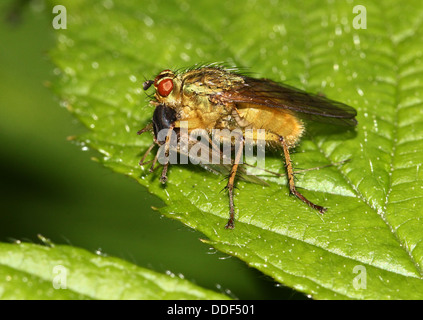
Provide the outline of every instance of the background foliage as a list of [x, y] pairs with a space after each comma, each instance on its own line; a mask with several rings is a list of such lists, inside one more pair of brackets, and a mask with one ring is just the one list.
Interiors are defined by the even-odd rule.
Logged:
[[[353, 29], [353, 2], [322, 3], [318, 1], [307, 1], [301, 6], [293, 2], [226, 2], [218, 5], [214, 2], [164, 1], [151, 2], [127, 1], [123, 4], [106, 1], [88, 4], [82, 1], [62, 2], [68, 10], [68, 30], [55, 31], [58, 44], [52, 55], [59, 81], [53, 85], [64, 106], [91, 130], [77, 137], [80, 147], [99, 150], [96, 160], [113, 170], [134, 178], [165, 202], [165, 207], [157, 203], [161, 213], [200, 231], [204, 242], [224, 253], [235, 256], [279, 282], [316, 298], [421, 298], [422, 286], [421, 210], [423, 186], [420, 168], [422, 156], [422, 100], [419, 90], [422, 86], [421, 48], [423, 11], [420, 2], [359, 3], [367, 8], [367, 29]], [[329, 208], [323, 218], [289, 195], [285, 180], [269, 177], [270, 188], [239, 182], [236, 196], [237, 218], [235, 231], [223, 229], [228, 213], [226, 194], [219, 192], [226, 183], [220, 178], [190, 165], [171, 168], [168, 186], [162, 188], [157, 180], [157, 174], [147, 175], [137, 164], [140, 156], [152, 139], [146, 135], [140, 138], [134, 133], [151, 119], [152, 110], [141, 88], [141, 82], [165, 68], [178, 68], [206, 61], [228, 61], [252, 71], [257, 76], [280, 80], [313, 92], [320, 92], [357, 108], [359, 125], [356, 131], [335, 131], [312, 126], [293, 156], [296, 167], [309, 168], [351, 158], [347, 164], [301, 175], [298, 183], [310, 199]], [[358, 265], [365, 267], [367, 275], [366, 289], [354, 289], [355, 269]], [[140, 232], [141, 224], [134, 225], [123, 200], [118, 224], [111, 225], [111, 229], [126, 223]], [[283, 172], [280, 157], [276, 154], [266, 159], [267, 169]], [[202, 246], [203, 254], [185, 257], [184, 262], [198, 270], [207, 247]], [[214, 282], [233, 281], [234, 272], [214, 276]], [[159, 237], [169, 244], [175, 241], [160, 228]], [[93, 219], [101, 210], [86, 210]], [[145, 240], [145, 246], [155, 250], [155, 243]], [[232, 290], [238, 297], [242, 291], [234, 285]], [[213, 275], [209, 274], [208, 280], [200, 284], [207, 287]], [[88, 237], [97, 232], [87, 226]], [[270, 298], [256, 293], [253, 298]], [[279, 297], [273, 287], [271, 297]], [[133, 233], [125, 233], [133, 242]], [[139, 204], [143, 211], [150, 206]]]

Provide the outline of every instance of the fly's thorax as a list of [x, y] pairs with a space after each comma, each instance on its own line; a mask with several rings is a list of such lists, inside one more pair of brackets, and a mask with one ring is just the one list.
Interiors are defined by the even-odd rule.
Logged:
[[184, 82], [181, 94], [184, 107], [188, 107], [192, 110], [197, 110], [201, 112], [205, 112], [207, 113], [213, 111], [213, 105], [208, 97], [210, 97], [209, 93], [203, 85], [196, 83]]
[[201, 126], [205, 129], [211, 129], [219, 126], [224, 118], [228, 117], [231, 111], [231, 107], [217, 102], [217, 97], [230, 87], [230, 85], [236, 81], [243, 81], [240, 77], [236, 76], [225, 71], [214, 68], [202, 68], [189, 71], [181, 75], [181, 81], [182, 85], [181, 92], [181, 100], [182, 104], [181, 109], [181, 118], [189, 119], [193, 126], [198, 128]]
[[222, 69], [209, 67], [202, 67], [204, 68], [195, 69], [187, 72], [182, 75], [184, 84], [185, 85], [195, 84], [196, 86], [201, 87], [203, 92], [207, 94], [212, 94], [216, 91], [225, 90], [230, 90], [239, 85], [244, 83], [244, 78], [240, 76]]
[[209, 130], [214, 128], [218, 128], [222, 127], [222, 120], [228, 117], [226, 108], [221, 105], [216, 105], [211, 107], [213, 108], [207, 109], [210, 103], [198, 104], [192, 103], [187, 105], [182, 106], [179, 111], [179, 117], [180, 121], [188, 121], [189, 131], [196, 129], [202, 129]]

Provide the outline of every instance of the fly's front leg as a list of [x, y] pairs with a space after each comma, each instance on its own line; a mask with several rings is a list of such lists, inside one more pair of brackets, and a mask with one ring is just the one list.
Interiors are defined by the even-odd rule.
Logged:
[[156, 144], [154, 142], [153, 145], [152, 143], [144, 154], [140, 161], [139, 160], [139, 165], [142, 166], [152, 161], [145, 162], [146, 157], [148, 156], [153, 148]]
[[287, 174], [290, 192], [302, 201], [312, 208], [317, 210], [321, 213], [323, 214], [327, 209], [321, 206], [315, 204], [310, 201], [304, 197], [301, 193], [297, 191], [294, 182], [294, 178], [293, 169], [288, 146], [283, 138], [284, 137], [280, 137], [280, 141], [282, 145], [285, 159]]
[[166, 136], [165, 143], [165, 147], [164, 145], [165, 151], [165, 161], [163, 164], [163, 168], [160, 180], [163, 184], [165, 184], [167, 180], [167, 174], [169, 163], [169, 154], [171, 138], [175, 124], [172, 124], [169, 128]]
[[236, 153], [235, 158], [229, 177], [228, 183], [226, 187], [226, 189], [228, 189], [229, 194], [230, 216], [228, 221], [226, 225], [225, 226], [226, 229], [233, 229], [234, 227], [235, 214], [233, 196], [234, 183], [238, 167], [242, 158], [244, 146], [244, 139], [241, 135], [240, 139], [238, 136], [238, 141], [236, 141], [236, 147], [235, 149]]

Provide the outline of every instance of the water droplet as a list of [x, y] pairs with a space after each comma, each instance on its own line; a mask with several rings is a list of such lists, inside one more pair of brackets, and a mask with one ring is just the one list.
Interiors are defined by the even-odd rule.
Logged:
[[130, 75], [129, 78], [131, 82], [135, 83], [137, 81], [137, 77], [134, 75]]
[[145, 25], [148, 27], [149, 27], [153, 26], [154, 22], [154, 21], [151, 17], [147, 16], [143, 19]]
[[353, 37], [353, 42], [356, 47], [358, 47], [360, 44], [360, 38], [358, 34], [354, 34]]

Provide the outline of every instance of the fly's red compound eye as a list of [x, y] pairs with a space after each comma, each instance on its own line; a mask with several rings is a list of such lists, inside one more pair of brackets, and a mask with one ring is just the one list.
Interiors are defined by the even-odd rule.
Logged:
[[154, 80], [154, 86], [157, 87], [159, 81], [163, 78], [167, 76], [171, 73], [171, 70], [167, 69], [160, 72], [160, 73]]
[[172, 79], [168, 78], [167, 79], [163, 79], [163, 80], [159, 82], [157, 89], [158, 92], [160, 96], [165, 97], [169, 95], [173, 89], [174, 86], [173, 83]]

